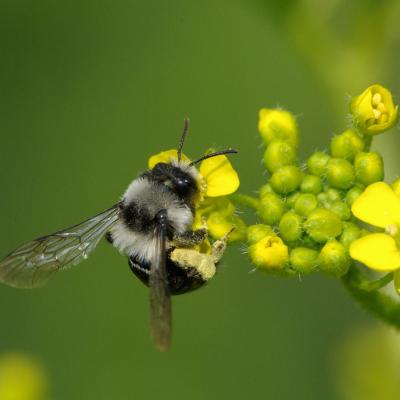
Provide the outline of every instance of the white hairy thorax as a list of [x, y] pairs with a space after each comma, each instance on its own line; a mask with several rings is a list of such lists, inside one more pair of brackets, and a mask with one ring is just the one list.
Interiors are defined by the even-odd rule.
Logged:
[[[182, 202], [177, 196], [167, 190], [160, 190], [160, 186], [144, 178], [137, 178], [128, 187], [123, 197], [123, 204], [127, 205], [134, 202], [141, 208], [146, 208], [152, 218], [157, 212], [163, 209], [167, 210], [168, 220], [177, 233], [182, 233], [189, 229], [193, 222], [193, 214], [189, 207]], [[131, 229], [120, 219], [111, 229], [113, 244], [120, 252], [128, 256], [137, 256], [142, 260], [152, 260], [156, 247], [156, 239], [151, 233], [135, 232]]]

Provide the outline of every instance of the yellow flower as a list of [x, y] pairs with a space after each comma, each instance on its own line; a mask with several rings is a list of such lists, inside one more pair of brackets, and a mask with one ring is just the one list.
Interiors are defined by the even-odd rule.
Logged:
[[41, 366], [34, 360], [24, 355], [15, 353], [11, 353], [0, 357], [0, 400], [40, 400], [44, 398], [47, 390], [47, 385], [46, 378]]
[[376, 135], [382, 133], [394, 126], [397, 121], [398, 111], [398, 105], [395, 106], [390, 91], [380, 85], [376, 84], [367, 88], [363, 93], [352, 100], [350, 106], [350, 110], [354, 118], [356, 126], [364, 133], [370, 135]]
[[[236, 191], [240, 184], [238, 175], [225, 155], [220, 155], [202, 161], [199, 170], [200, 174], [199, 179], [199, 187], [205, 197], [215, 197], [228, 195]], [[148, 162], [148, 167], [151, 169], [158, 163], [162, 162], [167, 163], [177, 159], [177, 150], [168, 150], [152, 156]], [[186, 163], [190, 162], [189, 158], [182, 154], [182, 161]]]
[[272, 235], [268, 235], [254, 244], [249, 247], [249, 254], [250, 258], [255, 266], [260, 269], [268, 271], [275, 271], [279, 270], [283, 268], [287, 262], [289, 258], [288, 248], [278, 236]]
[[394, 278], [396, 290], [400, 293], [400, 199], [389, 185], [383, 182], [378, 182], [370, 185], [364, 191], [354, 202], [352, 206], [352, 212], [356, 217], [365, 222], [376, 227], [385, 229], [385, 233], [375, 233], [369, 234], [351, 243], [349, 251], [352, 258], [364, 264], [370, 268], [377, 271], [394, 271]]
[[290, 143], [296, 148], [299, 140], [298, 135], [298, 130], [296, 121], [293, 115], [289, 112], [284, 110], [263, 108], [259, 112], [259, 119], [258, 128], [265, 145], [269, 145], [275, 139], [288, 141]]

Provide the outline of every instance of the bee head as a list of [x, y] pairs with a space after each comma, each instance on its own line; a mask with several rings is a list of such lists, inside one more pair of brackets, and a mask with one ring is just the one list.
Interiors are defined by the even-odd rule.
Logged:
[[158, 182], [163, 184], [180, 197], [187, 200], [191, 200], [198, 192], [198, 188], [196, 176], [197, 172], [194, 167], [191, 167], [187, 165], [171, 163], [157, 163], [151, 171], [152, 178]]
[[151, 171], [152, 179], [167, 186], [167, 187], [181, 198], [187, 201], [191, 202], [198, 193], [199, 192], [198, 181], [198, 172], [195, 165], [206, 159], [214, 157], [219, 155], [237, 153], [237, 151], [232, 149], [228, 149], [207, 154], [189, 163], [182, 160], [182, 151], [189, 125], [189, 121], [186, 117], [184, 124], [184, 128], [181, 137], [177, 153], [177, 160], [174, 160], [169, 163], [159, 163], [155, 165]]

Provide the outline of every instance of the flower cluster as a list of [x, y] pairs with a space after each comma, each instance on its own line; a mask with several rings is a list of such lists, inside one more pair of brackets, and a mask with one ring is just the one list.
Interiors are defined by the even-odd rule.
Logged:
[[[383, 160], [380, 154], [370, 150], [372, 137], [393, 127], [397, 120], [398, 107], [394, 105], [390, 92], [379, 85], [373, 85], [351, 101], [350, 108], [354, 125], [332, 138], [328, 151], [316, 151], [301, 165], [297, 156], [299, 134], [296, 119], [287, 111], [279, 109], [262, 109], [259, 114], [258, 128], [265, 147], [263, 163], [269, 174], [268, 181], [260, 188], [256, 206], [260, 223], [247, 228], [248, 253], [253, 264], [262, 271], [288, 275], [306, 274], [321, 271], [335, 277], [344, 277], [356, 260], [377, 271], [394, 271], [396, 286], [400, 291], [400, 187], [400, 180], [392, 187], [382, 182], [384, 175]], [[385, 229], [384, 233], [370, 233], [360, 221]]]

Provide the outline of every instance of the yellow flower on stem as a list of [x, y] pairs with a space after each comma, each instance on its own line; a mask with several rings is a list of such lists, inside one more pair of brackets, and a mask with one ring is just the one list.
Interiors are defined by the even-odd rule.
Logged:
[[352, 258], [364, 264], [371, 269], [382, 272], [393, 272], [396, 291], [400, 294], [400, 199], [389, 185], [383, 182], [378, 182], [369, 185], [359, 197], [354, 202], [352, 206], [352, 211], [354, 215], [362, 221], [379, 228], [385, 229], [385, 232], [369, 234], [351, 243], [349, 250]]
[[350, 110], [354, 118], [355, 125], [364, 133], [368, 135], [376, 135], [382, 133], [394, 126], [397, 121], [398, 111], [398, 106], [394, 105], [391, 93], [389, 90], [377, 84], [370, 86], [361, 94], [352, 100], [350, 106]]

